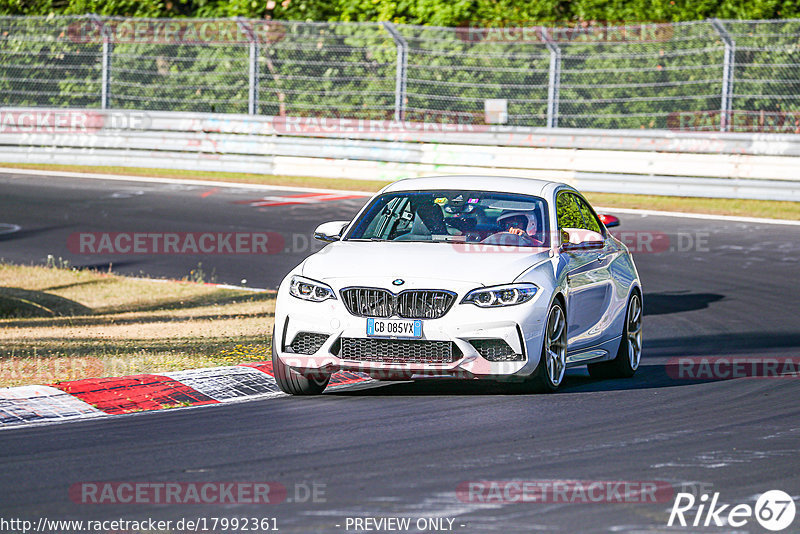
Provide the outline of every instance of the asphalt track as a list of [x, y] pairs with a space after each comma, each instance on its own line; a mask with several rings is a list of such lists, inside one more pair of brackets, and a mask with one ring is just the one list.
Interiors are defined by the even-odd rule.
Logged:
[[[797, 378], [687, 379], [675, 374], [675, 357], [799, 357], [800, 237], [799, 227], [623, 214], [621, 231], [665, 233], [669, 247], [659, 252], [637, 251], [636, 258], [645, 290], [645, 342], [642, 366], [634, 379], [597, 381], [581, 370], [571, 371], [561, 391], [553, 395], [514, 394], [494, 385], [436, 380], [413, 383], [370, 384], [313, 398], [281, 398], [235, 404], [164, 411], [58, 425], [11, 429], [0, 432], [0, 517], [62, 519], [276, 517], [281, 532], [346, 532], [346, 517], [441, 517], [454, 519], [452, 532], [765, 532], [752, 518], [745, 526], [666, 528], [672, 498], [655, 503], [483, 503], [460, 500], [455, 490], [464, 482], [479, 480], [662, 481], [695, 493], [718, 493], [721, 503], [753, 505], [758, 494], [776, 488], [800, 499], [800, 383]], [[292, 193], [118, 182], [0, 175], [0, 223], [20, 225], [20, 231], [0, 235], [0, 256], [11, 261], [42, 263], [48, 254], [65, 257], [75, 266], [113, 266], [117, 272], [182, 277], [200, 262], [223, 282], [271, 287], [310, 250], [295, 235], [308, 236], [318, 222], [349, 217], [363, 201], [358, 199], [258, 208], [236, 202]], [[263, 231], [279, 232], [298, 245], [269, 256], [74, 256], [66, 247], [69, 234], [90, 231]], [[70, 485], [86, 481], [149, 482], [276, 481], [289, 488], [291, 501], [273, 505], [78, 505], [67, 496]], [[295, 498], [293, 489], [316, 483], [324, 492], [314, 503]], [[800, 532], [800, 517], [784, 532]]]

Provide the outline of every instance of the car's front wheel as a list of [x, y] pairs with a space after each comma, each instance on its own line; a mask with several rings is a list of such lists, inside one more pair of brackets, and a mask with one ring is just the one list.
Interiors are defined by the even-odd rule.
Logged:
[[534, 388], [542, 392], [553, 392], [557, 390], [564, 378], [566, 366], [567, 338], [567, 329], [566, 314], [560, 301], [555, 300], [548, 313], [541, 356], [540, 361], [532, 379]]
[[617, 355], [613, 360], [587, 365], [589, 373], [593, 378], [628, 378], [634, 375], [639, 366], [642, 352], [642, 309], [641, 298], [638, 292], [634, 292], [630, 297], [626, 313], [626, 317], [621, 340]]
[[322, 375], [314, 377], [303, 375], [293, 370], [281, 361], [275, 350], [275, 339], [273, 331], [272, 342], [272, 361], [274, 377], [278, 385], [283, 392], [294, 395], [319, 395], [326, 387], [330, 379], [330, 375]]

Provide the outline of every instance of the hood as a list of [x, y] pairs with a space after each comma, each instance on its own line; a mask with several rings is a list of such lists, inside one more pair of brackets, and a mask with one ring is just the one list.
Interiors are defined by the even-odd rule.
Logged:
[[304, 261], [302, 275], [321, 281], [332, 281], [336, 279], [369, 279], [384, 278], [388, 280], [421, 278], [468, 282], [478, 285], [495, 285], [513, 282], [519, 275], [534, 265], [549, 258], [549, 249], [543, 248], [509, 247], [474, 244], [464, 244], [433, 242], [414, 243], [402, 242], [367, 242], [342, 241], [332, 243]]

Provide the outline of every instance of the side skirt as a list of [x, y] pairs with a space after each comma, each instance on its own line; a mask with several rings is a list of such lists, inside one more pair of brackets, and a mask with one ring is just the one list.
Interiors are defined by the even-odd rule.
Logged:
[[596, 363], [613, 359], [617, 353], [622, 336], [621, 335], [596, 346], [582, 349], [574, 352], [568, 352], [566, 359], [566, 364], [567, 368], [574, 367], [591, 363]]

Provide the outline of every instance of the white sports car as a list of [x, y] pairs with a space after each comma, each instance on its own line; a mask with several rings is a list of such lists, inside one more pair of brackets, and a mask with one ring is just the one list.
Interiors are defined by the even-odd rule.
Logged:
[[642, 343], [642, 289], [634, 261], [626, 246], [607, 231], [605, 223], [616, 219], [597, 215], [580, 193], [566, 184], [528, 179], [486, 176], [450, 176], [400, 180], [377, 193], [351, 221], [328, 222], [317, 227], [314, 237], [331, 243], [293, 269], [281, 283], [277, 298], [272, 358], [276, 380], [283, 391], [293, 394], [320, 394], [337, 370], [359, 371], [382, 380], [406, 380], [425, 375], [529, 382], [539, 390], [550, 392], [561, 386], [567, 366], [587, 365], [592, 377], [631, 377], [639, 366]]

